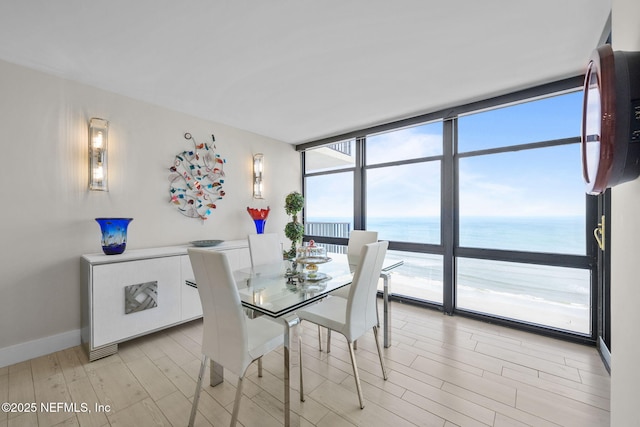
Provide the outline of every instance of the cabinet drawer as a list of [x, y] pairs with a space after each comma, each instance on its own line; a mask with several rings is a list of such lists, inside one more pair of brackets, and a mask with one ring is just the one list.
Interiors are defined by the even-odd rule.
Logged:
[[[93, 266], [92, 301], [93, 346], [97, 347], [116, 342], [179, 322], [181, 318], [180, 267], [180, 257], [165, 257], [159, 258], [116, 263]], [[126, 314], [125, 303], [125, 289], [130, 286], [152, 283], [157, 283], [156, 306], [140, 311], [136, 311]], [[138, 295], [136, 299], [140, 301], [144, 300], [144, 295]], [[137, 288], [129, 288], [130, 291]]]

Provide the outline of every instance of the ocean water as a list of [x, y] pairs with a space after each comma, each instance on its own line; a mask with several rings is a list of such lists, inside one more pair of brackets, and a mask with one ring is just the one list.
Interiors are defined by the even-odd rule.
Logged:
[[[509, 295], [557, 304], [586, 307], [590, 305], [590, 273], [586, 270], [462, 258], [458, 260], [457, 279], [459, 298], [465, 295], [465, 290], [481, 291], [499, 296], [504, 301], [508, 301]], [[585, 221], [583, 217], [525, 217], [511, 218], [489, 217], [462, 217], [460, 221], [459, 241], [461, 247], [485, 248], [550, 253], [584, 255], [586, 251], [586, 240]], [[440, 218], [424, 217], [420, 218], [368, 218], [367, 229], [378, 231], [380, 239], [398, 241], [440, 244]], [[442, 256], [413, 253], [392, 254], [388, 255], [401, 257], [406, 263], [398, 274], [426, 279], [432, 282], [442, 282]], [[346, 218], [309, 218], [306, 222], [351, 222]]]
[[[586, 253], [586, 239], [584, 217], [462, 217], [460, 221], [459, 242], [461, 247], [468, 247], [582, 255]], [[380, 239], [395, 241], [435, 244], [440, 244], [440, 220], [436, 217], [415, 217], [393, 218], [374, 217], [367, 220], [367, 229], [378, 231]], [[330, 217], [308, 218], [306, 222], [339, 222], [352, 223], [348, 218]]]

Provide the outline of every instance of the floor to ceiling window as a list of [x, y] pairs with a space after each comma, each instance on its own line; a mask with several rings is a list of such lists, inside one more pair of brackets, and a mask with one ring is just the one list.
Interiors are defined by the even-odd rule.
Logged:
[[[591, 333], [591, 293], [590, 270], [585, 269], [586, 241], [586, 198], [582, 181], [579, 143], [572, 138], [580, 130], [581, 92], [574, 92], [459, 117], [457, 121], [458, 229], [459, 247], [496, 250], [491, 259], [483, 259], [481, 251], [466, 250], [466, 257], [458, 257], [456, 261], [457, 308], [519, 320], [585, 334]], [[557, 265], [558, 255], [564, 255], [563, 265]], [[517, 254], [519, 262], [510, 262]], [[582, 255], [572, 259], [566, 255]]]
[[361, 140], [364, 150], [363, 166], [365, 179], [364, 216], [367, 229], [379, 231], [379, 239], [391, 241], [404, 246], [405, 250], [390, 250], [390, 257], [403, 260], [405, 266], [395, 273], [396, 293], [400, 292], [406, 297], [438, 303], [442, 303], [442, 288], [441, 221], [441, 185], [443, 150], [443, 122], [439, 120], [434, 122], [370, 135]]
[[[403, 259], [406, 265], [394, 273], [392, 294], [397, 297], [440, 307], [447, 313], [462, 312], [593, 339], [594, 335], [594, 249], [587, 237], [597, 204], [585, 195], [581, 175], [579, 143], [581, 92], [571, 89], [577, 80], [562, 83], [562, 93], [547, 88], [506, 99], [467, 106], [411, 120], [364, 130], [357, 136], [320, 147], [299, 147], [305, 159], [304, 191], [307, 202], [305, 209], [306, 233], [318, 241], [344, 246], [350, 229], [378, 230], [379, 238], [390, 241], [389, 257]], [[349, 146], [348, 160], [335, 161], [335, 150]], [[320, 149], [332, 156], [326, 159]]]
[[380, 239], [405, 242], [440, 244], [440, 235], [442, 136], [442, 121], [368, 136], [365, 143], [366, 197], [366, 217], [367, 229], [378, 230]]
[[[309, 151], [305, 156], [305, 216], [305, 234], [330, 238], [348, 238], [350, 231], [354, 229], [354, 203], [355, 152], [355, 140], [348, 140]], [[329, 249], [336, 250], [333, 244]]]

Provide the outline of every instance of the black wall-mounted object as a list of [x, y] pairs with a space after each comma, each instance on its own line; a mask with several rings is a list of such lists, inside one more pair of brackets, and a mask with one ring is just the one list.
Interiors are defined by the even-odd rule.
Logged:
[[640, 175], [640, 52], [631, 52], [613, 51], [610, 45], [603, 45], [593, 51], [585, 74], [581, 142], [583, 173], [587, 194], [600, 194], [610, 187], [633, 180]]

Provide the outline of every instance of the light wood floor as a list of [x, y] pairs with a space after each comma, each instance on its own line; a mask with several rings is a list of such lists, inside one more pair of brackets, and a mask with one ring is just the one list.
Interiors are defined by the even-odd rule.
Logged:
[[[559, 341], [459, 317], [449, 317], [435, 311], [394, 303], [392, 347], [383, 350], [390, 374], [387, 382], [382, 379], [372, 333], [360, 340], [356, 354], [366, 402], [363, 410], [359, 409], [349, 358], [343, 338], [334, 333], [331, 353], [318, 352], [317, 329], [308, 323], [302, 327], [306, 401], [301, 404], [292, 390], [292, 405], [301, 426], [341, 427], [346, 426], [605, 426], [609, 425], [610, 378], [594, 348]], [[89, 363], [80, 346], [0, 369], [0, 401], [14, 403], [37, 403], [37, 412], [0, 413], [0, 426], [185, 426], [188, 420], [200, 359], [201, 320], [121, 344], [118, 354]], [[258, 378], [255, 364], [251, 367], [244, 387], [239, 419], [243, 426], [277, 426], [283, 423], [283, 374], [282, 349], [265, 357], [263, 378]], [[228, 426], [235, 390], [235, 378], [225, 372], [225, 383], [215, 388], [207, 386], [201, 396], [196, 426]], [[39, 406], [43, 402], [65, 402], [78, 407], [59, 408], [59, 412], [43, 412]], [[96, 412], [95, 403], [111, 406], [104, 412]], [[297, 389], [299, 382], [297, 372], [292, 372], [292, 385]], [[83, 403], [91, 412], [83, 412]]]

